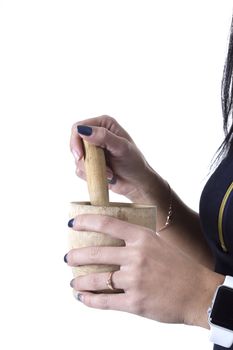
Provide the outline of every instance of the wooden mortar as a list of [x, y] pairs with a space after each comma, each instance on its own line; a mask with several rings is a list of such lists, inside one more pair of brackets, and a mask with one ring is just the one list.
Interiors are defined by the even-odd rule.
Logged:
[[[90, 199], [90, 202], [71, 202], [69, 216], [71, 218], [81, 214], [97, 214], [108, 215], [135, 224], [150, 228], [156, 231], [156, 207], [151, 205], [138, 204], [134, 203], [123, 203], [115, 202], [109, 203], [108, 184], [107, 182], [105, 158], [103, 149], [92, 145], [84, 141], [84, 148], [85, 152], [84, 161]], [[123, 240], [114, 238], [109, 235], [103, 233], [86, 231], [76, 231], [70, 228], [68, 239], [70, 249], [92, 246], [125, 246], [125, 242]], [[76, 267], [72, 267], [73, 276], [75, 277], [92, 273], [107, 272], [119, 270], [121, 266], [115, 265], [106, 265], [102, 264], [97, 265], [91, 264], [93, 265], [84, 265]], [[113, 293], [110, 289], [107, 289], [99, 292]], [[122, 292], [122, 290], [118, 290], [114, 292]]]

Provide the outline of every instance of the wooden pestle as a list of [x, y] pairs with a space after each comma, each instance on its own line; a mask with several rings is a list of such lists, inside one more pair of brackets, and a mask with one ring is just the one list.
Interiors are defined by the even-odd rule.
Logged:
[[91, 205], [98, 206], [109, 206], [109, 196], [107, 179], [106, 170], [106, 164], [104, 150], [101, 148], [87, 142], [87, 141], [83, 140], [84, 150], [84, 160], [86, 175], [89, 194]]

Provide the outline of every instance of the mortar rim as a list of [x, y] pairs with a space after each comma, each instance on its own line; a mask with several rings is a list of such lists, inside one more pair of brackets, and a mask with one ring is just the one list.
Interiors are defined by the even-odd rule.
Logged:
[[115, 202], [111, 202], [110, 201], [109, 206], [96, 206], [91, 205], [90, 201], [79, 201], [81, 202], [75, 201], [70, 202], [71, 205], [75, 205], [75, 204], [87, 206], [99, 208], [107, 207], [106, 208], [110, 207], [114, 208], [115, 207], [122, 207], [130, 209], [155, 209], [158, 207], [155, 205], [153, 205], [141, 203], [133, 203]]

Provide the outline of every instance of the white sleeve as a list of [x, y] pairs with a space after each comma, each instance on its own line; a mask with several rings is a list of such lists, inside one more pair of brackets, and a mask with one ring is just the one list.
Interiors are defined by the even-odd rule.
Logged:
[[[229, 348], [232, 346], [233, 342], [233, 331], [216, 325], [210, 324], [211, 329], [210, 330], [210, 335], [209, 337], [210, 341], [217, 345], [223, 346], [224, 347]], [[226, 277], [223, 284], [222, 285], [233, 289], [233, 277], [231, 276], [226, 276]], [[232, 312], [233, 314], [233, 309]]]

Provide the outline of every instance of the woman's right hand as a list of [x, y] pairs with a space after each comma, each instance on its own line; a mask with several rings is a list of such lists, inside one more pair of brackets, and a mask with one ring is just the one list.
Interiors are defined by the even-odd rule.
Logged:
[[[146, 198], [152, 190], [152, 182], [156, 187], [156, 179], [158, 175], [149, 165], [144, 157], [130, 136], [118, 123], [114, 118], [105, 115], [96, 118], [88, 119], [76, 123], [72, 126], [72, 130], [70, 142], [70, 148], [75, 158], [76, 166], [76, 173], [81, 179], [86, 179], [83, 156], [84, 154], [81, 138], [92, 144], [104, 148], [107, 167], [107, 173], [106, 175], [109, 180], [109, 188], [114, 192], [125, 196], [131, 200], [140, 202]], [[90, 135], [89, 136], [81, 134], [76, 128], [81, 125], [90, 127], [89, 131]]]

